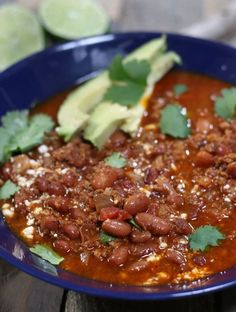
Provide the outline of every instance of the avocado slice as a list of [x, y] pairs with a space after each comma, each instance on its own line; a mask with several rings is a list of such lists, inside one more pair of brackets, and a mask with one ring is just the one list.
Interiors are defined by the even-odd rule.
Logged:
[[125, 132], [133, 136], [136, 134], [138, 128], [142, 118], [146, 105], [147, 100], [152, 93], [156, 82], [157, 82], [173, 67], [174, 63], [181, 63], [181, 59], [176, 53], [172, 52], [168, 52], [159, 56], [151, 65], [151, 71], [148, 77], [148, 83], [143, 96], [138, 104], [134, 107], [130, 109], [130, 117], [127, 119], [125, 121], [121, 128]]
[[[108, 71], [104, 71], [103, 73], [99, 75], [95, 78], [85, 83], [74, 90], [65, 100], [61, 106], [59, 110], [57, 118], [58, 120], [59, 126], [57, 130], [59, 135], [63, 136], [65, 140], [69, 140], [76, 131], [84, 128], [88, 120], [87, 115], [102, 99], [105, 93], [106, 89], [110, 86], [111, 82], [109, 78]], [[147, 60], [151, 63], [155, 60], [157, 56], [163, 53], [166, 48], [166, 39], [164, 35], [163, 37], [152, 40], [143, 45], [132, 52], [124, 59], [125, 62], [136, 59], [143, 59]]]
[[88, 140], [99, 149], [101, 149], [106, 141], [110, 136], [129, 116], [129, 110], [127, 107], [112, 103], [108, 102], [102, 102], [101, 104], [97, 105], [91, 114], [89, 120], [88, 125], [85, 129], [83, 137]]
[[102, 100], [103, 95], [110, 84], [108, 72], [104, 72], [97, 77], [90, 80], [70, 93], [63, 103], [60, 107], [57, 117], [59, 125], [57, 131], [60, 136], [63, 136], [65, 141], [68, 141], [76, 131], [83, 129], [87, 121], [89, 116], [87, 113], [98, 103]]

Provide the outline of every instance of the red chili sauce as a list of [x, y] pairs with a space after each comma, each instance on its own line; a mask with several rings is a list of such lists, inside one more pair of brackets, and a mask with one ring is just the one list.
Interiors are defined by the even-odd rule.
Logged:
[[[156, 86], [145, 113], [137, 137], [131, 138], [120, 130], [115, 132], [101, 151], [96, 150], [89, 142], [85, 142], [78, 135], [67, 144], [62, 141], [53, 130], [46, 138], [44, 144], [25, 155], [15, 156], [2, 167], [2, 180], [10, 179], [21, 187], [12, 200], [6, 201], [12, 208], [13, 214], [5, 218], [12, 230], [30, 246], [39, 243], [46, 243], [64, 258], [61, 267], [82, 276], [113, 283], [140, 285], [151, 285], [171, 283], [179, 283], [204, 277], [231, 267], [236, 264], [236, 238], [236, 120], [228, 122], [214, 115], [214, 97], [220, 94], [221, 89], [230, 86], [218, 80], [192, 73], [172, 71], [161, 80]], [[191, 122], [191, 135], [185, 139], [177, 139], [161, 134], [158, 127], [161, 109], [168, 104], [177, 102], [187, 109], [187, 115]], [[227, 237], [215, 247], [210, 247], [204, 252], [190, 250], [188, 237], [199, 225], [215, 225]], [[56, 118], [56, 111], [67, 94], [63, 93], [37, 107], [34, 111], [47, 113]], [[114, 152], [120, 152], [128, 161], [126, 167], [118, 169], [105, 164], [104, 159]], [[172, 91], [176, 83], [186, 84], [189, 90], [176, 98]], [[116, 239], [107, 244], [101, 243], [99, 236], [101, 229]], [[139, 226], [139, 230], [130, 223], [132, 217]]]

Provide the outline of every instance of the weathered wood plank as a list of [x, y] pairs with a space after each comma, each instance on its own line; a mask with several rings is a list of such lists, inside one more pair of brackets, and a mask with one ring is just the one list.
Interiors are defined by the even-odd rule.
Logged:
[[63, 289], [54, 286], [39, 280], [19, 271], [15, 268], [4, 262], [0, 259], [0, 311], [3, 312], [58, 312], [60, 311], [63, 293]]
[[92, 297], [74, 293], [76, 292], [68, 292], [67, 300], [65, 308], [65, 312], [121, 312], [119, 311], [126, 312], [152, 311], [165, 312], [171, 311], [186, 312], [216, 312], [215, 305], [215, 297], [213, 294], [192, 298], [183, 299], [170, 301], [154, 301], [146, 302], [142, 301], [138, 302], [132, 301], [121, 301], [99, 298]]

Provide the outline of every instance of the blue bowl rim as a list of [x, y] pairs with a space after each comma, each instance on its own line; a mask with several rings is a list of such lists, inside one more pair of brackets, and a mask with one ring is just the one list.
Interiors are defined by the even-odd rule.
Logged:
[[[236, 279], [232, 278], [228, 278], [226, 282], [222, 281], [210, 285], [195, 287], [193, 290], [186, 288], [176, 290], [176, 289], [170, 287], [170, 291], [163, 293], [154, 292], [150, 293], [141, 291], [133, 292], [128, 290], [133, 286], [119, 285], [114, 284], [109, 290], [101, 288], [98, 286], [107, 285], [108, 283], [90, 280], [97, 283], [98, 287], [90, 286], [78, 285], [51, 275], [50, 274], [40, 270], [33, 266], [23, 262], [7, 252], [0, 246], [0, 257], [4, 260], [26, 273], [44, 281], [66, 289], [70, 289], [79, 292], [98, 297], [103, 297], [116, 299], [133, 300], [162, 300], [182, 298], [187, 297], [201, 295], [222, 290], [236, 285]], [[115, 39], [127, 39], [131, 37], [146, 36], [155, 36], [157, 37], [164, 34], [175, 39], [182, 39], [205, 45], [213, 46], [222, 49], [234, 52], [235, 53], [236, 49], [226, 44], [216, 41], [192, 37], [175, 33], [161, 32], [144, 32], [134, 31], [136, 32], [112, 33], [84, 38], [56, 45], [36, 53], [11, 66], [0, 74], [0, 81], [20, 70], [21, 67], [27, 66], [36, 59], [45, 57], [58, 52], [75, 48], [80, 46], [96, 44], [107, 41], [111, 41]], [[124, 291], [116, 290], [116, 286], [124, 288]], [[220, 276], [222, 273], [218, 273], [210, 277]], [[144, 286], [137, 286], [136, 289], [146, 287]], [[236, 270], [236, 268], [232, 268], [226, 271]], [[84, 279], [88, 281], [91, 279]]]

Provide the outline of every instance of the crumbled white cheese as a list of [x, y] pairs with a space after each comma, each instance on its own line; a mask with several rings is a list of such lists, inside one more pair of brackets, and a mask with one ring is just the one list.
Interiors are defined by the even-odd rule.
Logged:
[[9, 218], [13, 217], [14, 213], [14, 208], [9, 205], [10, 204], [5, 203], [2, 207], [2, 214], [6, 217], [11, 217]]
[[151, 254], [145, 259], [149, 262], [156, 262], [160, 261], [161, 257], [161, 256], [154, 253]]
[[47, 147], [44, 143], [42, 146], [41, 144], [38, 148], [39, 153], [44, 154], [48, 152], [48, 145]]
[[178, 191], [179, 189], [179, 192], [184, 193], [185, 191], [185, 183], [181, 180], [179, 184], [177, 186]]
[[30, 179], [26, 179], [26, 178], [21, 176], [17, 176], [17, 182], [20, 187], [30, 187], [33, 183], [34, 181]]
[[30, 226], [34, 224], [35, 220], [31, 214], [28, 214], [26, 218], [27, 220], [27, 225]]
[[150, 197], [151, 196], [151, 192], [148, 190], [142, 187], [139, 188], [140, 191], [145, 193], [147, 197]]
[[164, 249], [168, 247], [167, 243], [165, 242], [161, 242], [159, 246], [160, 249]]
[[224, 201], [227, 202], [231, 202], [231, 199], [228, 197], [224, 197]]
[[182, 219], [187, 219], [187, 215], [188, 217], [187, 213], [181, 213], [180, 216]]
[[23, 230], [22, 230], [21, 234], [27, 238], [28, 239], [33, 239], [34, 229], [34, 227], [33, 226], [29, 226], [27, 227]]
[[35, 212], [33, 213], [37, 215], [41, 213], [43, 209], [41, 208], [43, 207], [35, 207], [33, 212]]

